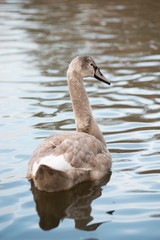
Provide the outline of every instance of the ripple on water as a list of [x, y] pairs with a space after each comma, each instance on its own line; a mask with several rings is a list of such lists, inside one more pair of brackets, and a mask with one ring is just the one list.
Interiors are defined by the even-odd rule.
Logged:
[[[0, 35], [0, 79], [1, 138], [1, 142], [0, 195], [0, 236], [3, 240], [16, 239], [53, 239], [106, 239], [106, 235], [110, 239], [153, 239], [158, 240], [160, 235], [159, 228], [160, 211], [159, 204], [160, 194], [159, 190], [160, 158], [160, 134], [160, 113], [159, 108], [160, 100], [159, 87], [160, 67], [159, 42], [159, 1], [141, 2], [135, 0], [134, 3], [122, 1], [118, 3], [113, 1], [97, 3], [95, 0], [91, 3], [79, 2], [76, 6], [70, 1], [31, 1], [12, 1], [0, 2], [0, 31], [4, 34]], [[53, 133], [75, 130], [74, 118], [69, 97], [66, 79], [66, 70], [71, 59], [79, 54], [88, 54], [93, 56], [101, 69], [111, 82], [109, 87], [92, 79], [86, 80], [86, 87], [93, 108], [94, 114], [102, 130], [113, 158], [112, 176], [107, 186], [103, 186], [102, 195], [92, 201], [91, 205], [85, 213], [91, 211], [90, 221], [87, 227], [97, 227], [95, 231], [79, 231], [75, 229], [72, 216], [63, 219], [58, 227], [50, 231], [41, 231], [39, 225], [40, 218], [37, 207], [30, 189], [30, 185], [25, 178], [28, 161], [33, 150], [43, 138]], [[75, 191], [73, 200], [83, 191]], [[89, 203], [83, 199], [84, 205], [81, 210]], [[74, 214], [80, 213], [75, 206]], [[95, 189], [96, 193], [100, 194], [99, 189]], [[68, 212], [72, 209], [73, 201]]]

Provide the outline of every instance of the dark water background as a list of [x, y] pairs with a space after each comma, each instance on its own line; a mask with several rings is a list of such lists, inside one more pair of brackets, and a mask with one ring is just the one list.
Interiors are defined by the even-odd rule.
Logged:
[[[56, 239], [60, 240], [65, 239], [94, 240], [133, 239], [160, 240], [160, 1], [142, 0], [97, 1], [93, 0], [79, 1], [60, 0], [56, 1], [50, 0], [0, 0], [0, 135], [1, 139], [0, 148], [0, 239], [6, 240], [11, 239]], [[109, 87], [92, 79], [86, 80], [86, 86], [95, 116], [102, 130], [113, 158], [112, 176], [99, 186], [95, 187], [89, 184], [83, 184], [69, 191], [56, 194], [43, 194], [30, 187], [30, 183], [25, 178], [28, 161], [34, 149], [43, 138], [53, 133], [65, 131], [71, 131], [75, 129], [74, 120], [66, 82], [66, 73], [68, 65], [72, 58], [80, 54], [87, 54], [93, 57], [103, 72], [113, 84]]]

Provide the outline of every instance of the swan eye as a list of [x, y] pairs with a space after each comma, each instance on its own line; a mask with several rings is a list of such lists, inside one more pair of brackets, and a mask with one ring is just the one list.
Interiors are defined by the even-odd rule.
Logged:
[[95, 71], [96, 66], [92, 63], [89, 64], [94, 68]]
[[95, 72], [96, 72], [97, 68], [98, 69], [97, 65], [96, 67], [93, 63], [89, 64], [93, 67]]

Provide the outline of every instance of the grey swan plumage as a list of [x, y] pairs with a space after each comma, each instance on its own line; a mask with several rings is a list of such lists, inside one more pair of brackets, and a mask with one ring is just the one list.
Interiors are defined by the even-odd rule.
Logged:
[[40, 190], [50, 192], [70, 189], [77, 184], [84, 181], [97, 181], [102, 179], [111, 169], [111, 155], [106, 146], [104, 138], [93, 116], [92, 111], [85, 88], [83, 82], [83, 78], [88, 77], [93, 77], [110, 85], [110, 83], [101, 72], [99, 68], [96, 65], [93, 59], [89, 56], [78, 56], [71, 61], [67, 73], [67, 80], [75, 118], [76, 126], [76, 132], [61, 133], [50, 136], [44, 140], [40, 146], [34, 151], [31, 159], [29, 162], [28, 167], [27, 178], [33, 181], [35, 186]]

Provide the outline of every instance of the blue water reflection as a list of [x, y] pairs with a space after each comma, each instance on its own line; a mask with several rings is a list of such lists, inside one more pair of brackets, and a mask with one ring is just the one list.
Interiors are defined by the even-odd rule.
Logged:
[[[84, 239], [135, 239], [158, 240], [160, 235], [159, 225], [160, 215], [160, 185], [159, 181], [160, 167], [160, 80], [160, 24], [159, 13], [160, 5], [159, 1], [142, 0], [138, 1], [89, 1], [48, 0], [44, 1], [28, 0], [7, 0], [0, 2], [0, 108], [1, 115], [0, 120], [1, 131], [0, 158], [0, 238], [4, 240], [15, 239]], [[37, 192], [26, 179], [27, 165], [32, 152], [42, 139], [51, 134], [63, 131], [75, 131], [74, 117], [72, 111], [66, 80], [66, 73], [68, 64], [72, 58], [80, 54], [87, 54], [92, 56], [105, 74], [112, 83], [109, 88], [93, 79], [86, 80], [85, 84], [95, 117], [101, 128], [113, 158], [112, 176], [107, 185], [94, 186], [83, 185], [61, 196], [47, 196]], [[56, 214], [57, 224], [54, 225], [54, 219]], [[75, 225], [74, 219], [79, 219]], [[79, 202], [78, 212], [76, 207]], [[61, 201], [63, 196], [65, 202]]]

